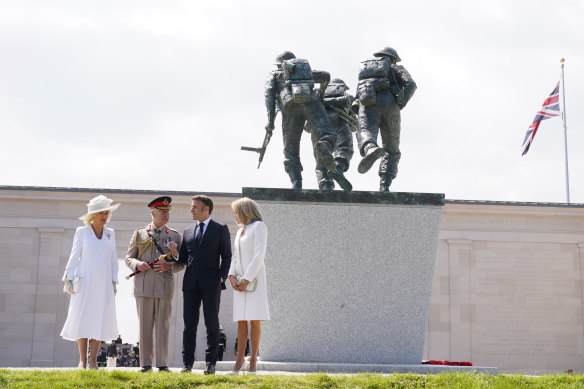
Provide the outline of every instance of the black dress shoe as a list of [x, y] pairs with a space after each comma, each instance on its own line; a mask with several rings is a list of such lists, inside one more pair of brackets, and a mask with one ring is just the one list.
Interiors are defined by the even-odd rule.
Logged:
[[140, 372], [144, 373], [152, 371], [152, 367], [150, 366], [143, 366], [140, 371]]
[[180, 371], [183, 373], [190, 373], [192, 370], [192, 365], [184, 365], [183, 369]]
[[208, 363], [210, 364], [207, 364], [206, 368], [204, 372], [205, 375], [214, 375], [216, 370], [215, 366], [216, 365]]
[[169, 366], [161, 366], [163, 367], [158, 367], [158, 371], [161, 372], [170, 372], [170, 371], [168, 367]]

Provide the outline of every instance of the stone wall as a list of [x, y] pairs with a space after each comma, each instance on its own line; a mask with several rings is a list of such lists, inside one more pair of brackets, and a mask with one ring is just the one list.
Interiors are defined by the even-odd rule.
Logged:
[[476, 365], [499, 366], [503, 371], [536, 373], [563, 372], [569, 369], [582, 372], [584, 368], [583, 274], [584, 248], [584, 207], [547, 204], [523, 204], [460, 202], [450, 202], [444, 207], [434, 279], [426, 343], [424, 356], [429, 359], [471, 361]]
[[[540, 373], [569, 370], [584, 372], [584, 266], [584, 205], [518, 204], [495, 202], [447, 201], [443, 209], [424, 352], [424, 359], [471, 361], [476, 365], [497, 366], [501, 371]], [[145, 204], [162, 193], [153, 191], [97, 190], [54, 188], [0, 187], [0, 266], [8, 275], [0, 285], [0, 366], [76, 366], [76, 343], [60, 339], [59, 335], [67, 313], [68, 296], [62, 292], [61, 277], [70, 252], [74, 230], [82, 223], [76, 218], [85, 213], [87, 200], [102, 193], [122, 204], [108, 225], [116, 230], [118, 257], [123, 259], [132, 231], [150, 221], [149, 211]], [[170, 360], [172, 366], [181, 366], [182, 318], [181, 276], [179, 273], [172, 317]], [[188, 211], [193, 193], [171, 192], [174, 206], [170, 224], [180, 230], [192, 222]], [[239, 194], [209, 193], [215, 200], [214, 219], [228, 224], [233, 238], [237, 229], [229, 205]], [[229, 287], [222, 295], [220, 318], [228, 337], [227, 359], [232, 359], [236, 327], [231, 321], [232, 292]], [[197, 340], [196, 360], [204, 360], [205, 326], [200, 323]], [[129, 270], [120, 261], [120, 283]], [[132, 299], [122, 290], [116, 299]]]

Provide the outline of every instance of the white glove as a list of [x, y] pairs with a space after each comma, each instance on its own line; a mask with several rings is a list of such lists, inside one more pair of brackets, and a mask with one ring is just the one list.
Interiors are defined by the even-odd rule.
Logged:
[[69, 294], [72, 295], [76, 293], [73, 291], [73, 287], [72, 282], [71, 280], [65, 279], [64, 282], [64, 291]]
[[114, 293], [115, 296], [117, 293], [117, 289], [116, 282], [114, 281], [112, 281]]

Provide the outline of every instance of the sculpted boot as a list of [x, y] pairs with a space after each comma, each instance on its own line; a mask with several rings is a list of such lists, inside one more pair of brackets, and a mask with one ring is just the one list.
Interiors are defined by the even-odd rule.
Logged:
[[316, 169], [316, 176], [318, 183], [319, 189], [322, 191], [332, 191], [334, 188], [334, 184], [333, 180], [329, 177], [326, 171]]
[[375, 145], [367, 149], [365, 157], [361, 161], [358, 166], [358, 172], [362, 174], [370, 170], [373, 165], [377, 160], [385, 155], [385, 151], [381, 148]]
[[319, 141], [315, 146], [316, 151], [317, 151], [322, 163], [326, 168], [329, 172], [332, 171], [336, 171], [337, 167], [335, 162], [334, 157], [329, 146], [323, 141]]
[[330, 191], [334, 190], [334, 182], [324, 181], [323, 182], [319, 182], [319, 189], [322, 191]]
[[392, 180], [393, 179], [389, 176], [382, 176], [380, 182], [380, 187], [379, 191], [382, 191], [389, 192], [389, 188], [391, 184]]
[[380, 163], [379, 169], [380, 183], [380, 191], [389, 192], [389, 187], [396, 176], [398, 171], [397, 167], [401, 154], [385, 154]]
[[341, 188], [346, 191], [351, 191], [352, 189], [352, 185], [345, 177], [342, 171], [342, 169], [337, 167], [334, 171], [328, 171], [328, 176], [338, 183]]
[[292, 184], [292, 189], [302, 189], [302, 176], [300, 171], [293, 171], [288, 173]]

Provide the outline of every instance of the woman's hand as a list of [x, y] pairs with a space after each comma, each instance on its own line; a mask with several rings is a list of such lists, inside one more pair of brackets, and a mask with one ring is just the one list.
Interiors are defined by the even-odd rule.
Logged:
[[247, 285], [249, 284], [249, 281], [244, 279], [238, 284], [238, 291], [242, 292], [246, 292]]
[[64, 288], [66, 292], [67, 293], [71, 295], [75, 294], [74, 290], [73, 292], [73, 287], [72, 282], [71, 280], [65, 279], [64, 282]]
[[236, 277], [232, 276], [229, 276], [229, 280], [233, 289], [235, 290], [239, 290], [238, 287], [239, 284], [238, 283]]

